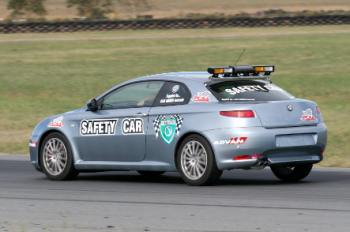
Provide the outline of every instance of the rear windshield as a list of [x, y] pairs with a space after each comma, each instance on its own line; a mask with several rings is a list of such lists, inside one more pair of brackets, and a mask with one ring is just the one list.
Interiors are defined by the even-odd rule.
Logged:
[[224, 81], [217, 83], [212, 84], [207, 86], [219, 101], [275, 101], [288, 100], [294, 97], [280, 88], [274, 85], [267, 82], [252, 80], [238, 80], [236, 81]]

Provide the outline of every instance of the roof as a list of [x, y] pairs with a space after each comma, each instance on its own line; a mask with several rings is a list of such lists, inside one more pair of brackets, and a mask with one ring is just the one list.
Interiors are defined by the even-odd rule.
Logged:
[[261, 81], [266, 80], [264, 81], [269, 80], [269, 76], [268, 75], [247, 77], [246, 76], [241, 78], [239, 77], [233, 77], [217, 78], [211, 79], [209, 78], [213, 76], [207, 72], [199, 71], [195, 71], [191, 72], [174, 72], [164, 73], [152, 75], [145, 76], [134, 79], [131, 79], [130, 82], [138, 81], [151, 80], [156, 80], [177, 81], [183, 82], [202, 83], [210, 81], [208, 80], [217, 81], [237, 80], [241, 79], [243, 80], [254, 79], [260, 79]]
[[169, 73], [165, 73], [152, 75], [140, 77], [132, 80], [146, 80], [153, 79], [158, 80], [156, 79], [163, 80], [173, 80], [186, 82], [187, 81], [194, 81], [203, 82], [208, 81], [208, 79], [211, 75], [207, 72], [171, 72]]
[[[201, 83], [205, 83], [209, 81], [212, 76], [212, 75], [207, 72], [201, 71], [191, 71], [189, 72], [173, 72], [157, 74], [139, 77], [120, 83], [114, 86], [110, 89], [103, 93], [99, 96], [96, 98], [99, 98], [103, 96], [109, 92], [122, 85], [123, 85], [137, 81], [158, 80], [173, 81], [177, 81], [189, 84], [192, 86], [201, 86]], [[231, 80], [229, 79], [224, 79], [219, 78], [216, 80], [220, 81], [225, 80]]]

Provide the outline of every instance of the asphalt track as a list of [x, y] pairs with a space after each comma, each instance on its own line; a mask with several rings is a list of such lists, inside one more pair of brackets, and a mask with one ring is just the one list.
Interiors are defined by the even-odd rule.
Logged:
[[61, 231], [189, 231], [294, 231], [328, 231], [338, 231], [345, 232], [350, 230], [350, 171], [343, 169], [315, 169], [305, 181], [295, 184], [285, 184], [278, 181], [268, 169], [261, 171], [226, 171], [217, 186], [201, 187], [191, 187], [184, 184], [176, 173], [170, 173], [155, 179], [145, 178], [133, 172], [82, 173], [75, 181], [56, 182], [47, 180], [44, 175], [34, 170], [25, 158], [0, 156], [0, 231]]

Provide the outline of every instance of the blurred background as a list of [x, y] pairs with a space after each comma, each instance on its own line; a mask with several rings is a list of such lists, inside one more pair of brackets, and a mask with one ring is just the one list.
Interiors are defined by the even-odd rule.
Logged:
[[45, 117], [83, 106], [86, 101], [114, 85], [129, 78], [162, 72], [179, 71], [206, 70], [208, 66], [234, 64], [244, 48], [245, 52], [239, 64], [276, 64], [276, 71], [272, 77], [273, 81], [296, 96], [313, 100], [319, 104], [329, 129], [329, 144], [325, 154], [327, 159], [320, 165], [350, 167], [350, 124], [348, 120], [350, 113], [350, 0], [268, 0], [264, 1], [254, 0], [104, 0], [0, 0], [0, 153], [26, 154], [28, 139], [34, 126]]

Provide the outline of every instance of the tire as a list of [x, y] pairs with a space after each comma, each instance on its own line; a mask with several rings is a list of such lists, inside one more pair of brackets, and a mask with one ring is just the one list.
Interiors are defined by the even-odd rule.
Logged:
[[40, 157], [39, 157], [42, 170], [49, 179], [54, 180], [66, 180], [71, 179], [75, 177], [80, 173], [74, 168], [73, 156], [71, 148], [69, 143], [65, 136], [60, 133], [55, 132], [48, 135], [43, 141], [42, 145], [40, 149]]
[[141, 175], [147, 177], [158, 177], [165, 173], [164, 171], [136, 171]]
[[287, 182], [295, 182], [299, 181], [303, 179], [309, 175], [312, 169], [313, 165], [311, 164], [302, 164], [304, 165], [288, 166], [272, 166], [270, 167], [274, 175], [281, 180]]
[[182, 178], [187, 184], [195, 186], [207, 185], [211, 185], [215, 183], [220, 177], [222, 175], [222, 171], [217, 168], [215, 157], [210, 145], [208, 141], [201, 136], [197, 135], [190, 135], [184, 139], [181, 143], [177, 152], [176, 159], [177, 168]]

